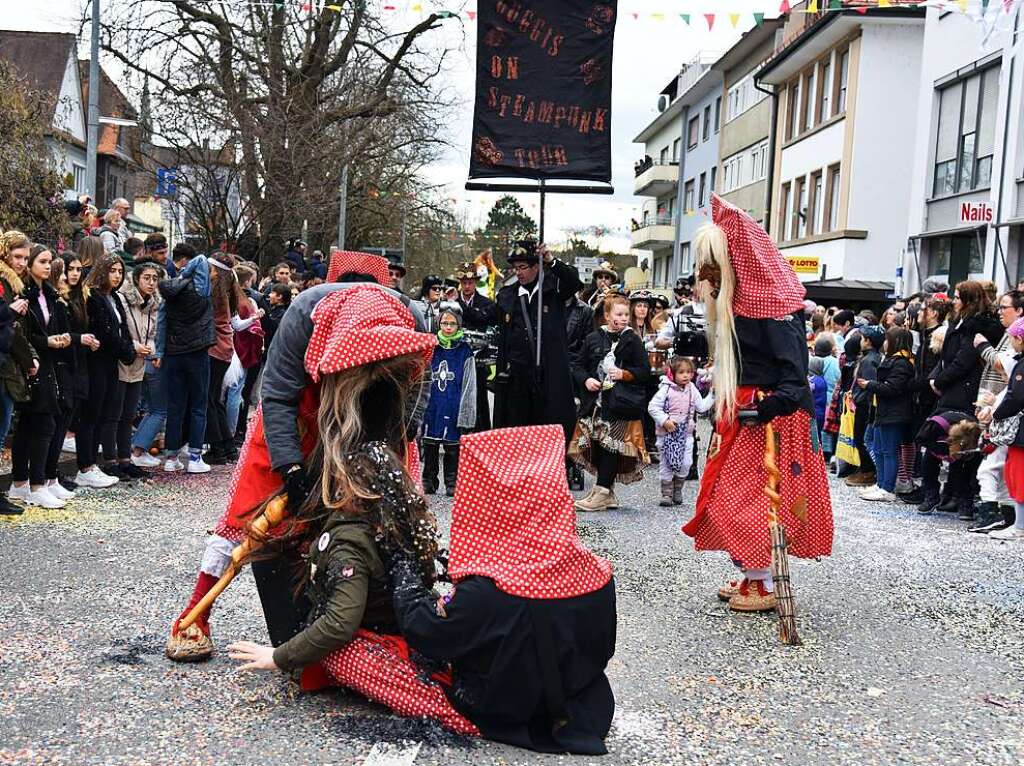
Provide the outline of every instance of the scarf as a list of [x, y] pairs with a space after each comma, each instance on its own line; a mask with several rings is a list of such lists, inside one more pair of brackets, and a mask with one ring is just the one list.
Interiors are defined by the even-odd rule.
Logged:
[[462, 341], [464, 336], [464, 330], [461, 328], [451, 335], [446, 335], [444, 332], [439, 330], [437, 333], [438, 344], [445, 349], [450, 349], [454, 345]]

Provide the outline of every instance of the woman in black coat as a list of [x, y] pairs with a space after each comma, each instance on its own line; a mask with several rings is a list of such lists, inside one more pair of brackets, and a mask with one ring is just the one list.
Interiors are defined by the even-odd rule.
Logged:
[[588, 335], [572, 374], [582, 390], [581, 416], [569, 446], [569, 456], [598, 479], [591, 493], [577, 501], [576, 508], [583, 511], [611, 510], [619, 506], [613, 490], [614, 482], [631, 483], [642, 479], [644, 466], [649, 463], [641, 418], [647, 404], [645, 384], [650, 375], [649, 360], [642, 340], [629, 326], [629, 301], [622, 294], [606, 297], [604, 304], [606, 325]]
[[[118, 256], [104, 256], [93, 268], [87, 281], [90, 292], [86, 304], [90, 332], [99, 343], [99, 348], [87, 357], [89, 400], [79, 415], [79, 427], [76, 433], [76, 447], [79, 470], [75, 480], [78, 485], [105, 488], [117, 483], [123, 477], [117, 465], [116, 428], [120, 415], [120, 405], [115, 394], [118, 376], [118, 361], [129, 364], [135, 359], [136, 350], [128, 329], [122, 303], [113, 295], [124, 279], [124, 263]], [[101, 443], [108, 466], [104, 471], [97, 464], [98, 447]]]
[[12, 443], [12, 484], [9, 497], [44, 508], [61, 508], [66, 504], [64, 488], [48, 487], [45, 474], [50, 445], [66, 394], [58, 379], [58, 355], [72, 344], [65, 316], [57, 310], [58, 295], [48, 282], [53, 256], [49, 248], [36, 244], [31, 249], [27, 265], [26, 282], [22, 295], [28, 303], [28, 310], [20, 318], [23, 334], [30, 342], [38, 357], [39, 368], [32, 385], [30, 399], [18, 405], [19, 416]]

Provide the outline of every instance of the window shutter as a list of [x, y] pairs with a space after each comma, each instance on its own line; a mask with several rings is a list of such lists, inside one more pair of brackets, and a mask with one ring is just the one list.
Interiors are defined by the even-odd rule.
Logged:
[[966, 80], [964, 94], [963, 123], [960, 131], [961, 135], [967, 135], [975, 132], [977, 124], [978, 102], [979, 91], [981, 82], [980, 76], [974, 76]]
[[940, 91], [940, 99], [936, 163], [956, 159], [959, 138], [959, 122], [962, 87], [959, 83]]
[[985, 71], [982, 86], [982, 94], [980, 124], [977, 155], [982, 157], [992, 154], [994, 150], [996, 115], [998, 103], [1000, 68], [994, 67]]

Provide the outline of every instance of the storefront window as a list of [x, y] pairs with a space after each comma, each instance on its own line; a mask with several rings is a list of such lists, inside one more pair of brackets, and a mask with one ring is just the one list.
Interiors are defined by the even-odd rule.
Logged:
[[970, 274], [981, 274], [984, 269], [984, 236], [973, 233], [935, 238], [930, 241], [929, 250], [929, 276], [951, 276], [957, 279], [965, 279]]

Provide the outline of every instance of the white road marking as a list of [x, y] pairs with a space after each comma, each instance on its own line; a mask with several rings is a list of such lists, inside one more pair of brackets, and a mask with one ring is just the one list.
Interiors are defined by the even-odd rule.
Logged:
[[376, 743], [364, 761], [362, 766], [412, 766], [419, 753], [422, 743], [416, 743], [411, 745]]

